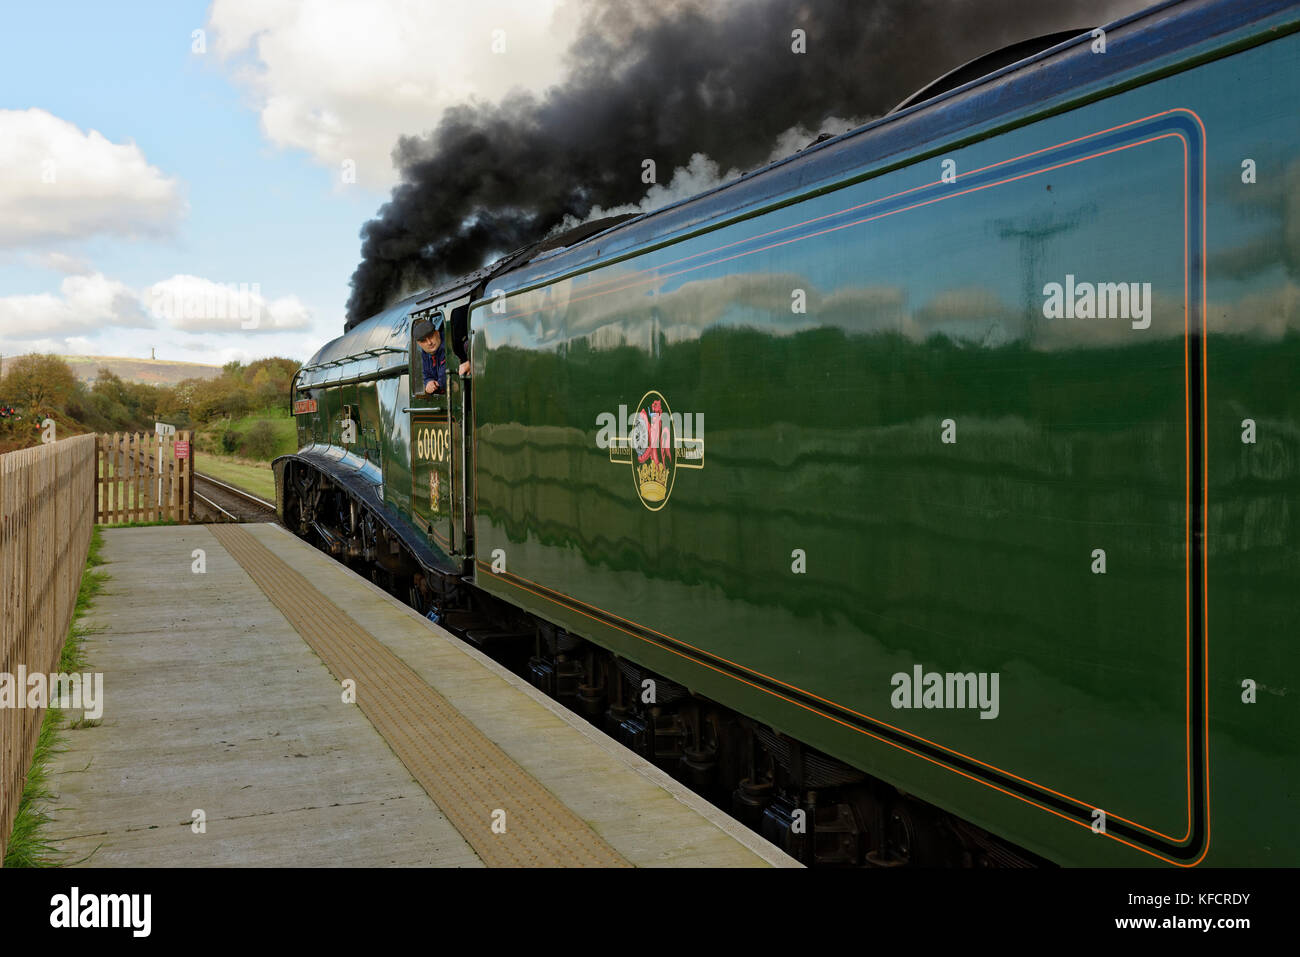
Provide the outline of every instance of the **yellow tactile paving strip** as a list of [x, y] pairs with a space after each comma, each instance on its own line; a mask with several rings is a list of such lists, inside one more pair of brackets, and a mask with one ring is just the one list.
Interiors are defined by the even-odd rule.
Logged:
[[[357, 705], [436, 804], [487, 865], [511, 867], [632, 866], [583, 821], [472, 724], [400, 659], [291, 567], [237, 524], [207, 526], [339, 680], [354, 679]], [[504, 810], [504, 833], [495, 832], [492, 825], [499, 824]]]

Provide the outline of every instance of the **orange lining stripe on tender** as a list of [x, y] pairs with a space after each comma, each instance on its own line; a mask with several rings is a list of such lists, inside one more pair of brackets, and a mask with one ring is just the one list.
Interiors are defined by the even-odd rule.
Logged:
[[[948, 199], [1037, 175], [1059, 168], [1142, 145], [1166, 138], [1177, 138], [1183, 143], [1185, 161], [1187, 144], [1185, 137], [1178, 133], [1165, 133], [1126, 145], [1102, 151], [1029, 173], [1022, 174], [1002, 180], [961, 191], [956, 191], [945, 196], [886, 213], [864, 219], [775, 244], [773, 246], [785, 245], [823, 234], [836, 231], [866, 222], [889, 217], [896, 214], [936, 203]], [[721, 656], [715, 656], [719, 659], [739, 668], [833, 705], [911, 737], [1005, 775], [1077, 804], [1081, 807], [1094, 808], [1098, 805], [1076, 799], [1032, 780], [1021, 777], [1013, 773], [981, 761], [969, 755], [964, 754], [905, 730], [894, 726], [882, 720], [861, 714], [848, 707], [821, 697], [811, 692], [762, 673], [738, 663], [729, 661]], [[1187, 786], [1187, 821], [1184, 835], [1177, 838], [1124, 817], [1118, 814], [1112, 814], [1115, 818], [1147, 832], [1167, 839], [1176, 843], [1186, 839], [1191, 830], [1190, 761], [1186, 763]], [[710, 654], [685, 642], [626, 619], [593, 605], [586, 605], [631, 625], [654, 633], [700, 652]], [[1187, 670], [1186, 685], [1190, 686], [1190, 619], [1187, 621]], [[1188, 721], [1185, 732], [1186, 754], [1190, 757], [1190, 707], [1188, 707]], [[1186, 242], [1184, 242], [1184, 256], [1185, 286], [1188, 267]], [[720, 262], [750, 254], [744, 253], [715, 262]], [[1188, 377], [1185, 358], [1185, 397]], [[578, 600], [562, 592], [556, 591], [573, 601]], [[1186, 191], [1186, 165], [1184, 171], [1184, 186]], [[1190, 517], [1187, 517], [1187, 527], [1190, 528]], [[530, 581], [521, 576], [513, 575], [525, 581]], [[1186, 237], [1186, 220], [1184, 226], [1184, 236]], [[1189, 485], [1185, 498], [1190, 494]], [[1183, 206], [1186, 212], [1186, 200]]]
[[1201, 130], [1202, 138], [1201, 184], [1202, 212], [1201, 222], [1202, 336], [1202, 374], [1203, 402], [1202, 415], [1203, 503], [1202, 567], [1203, 583], [1203, 727], [1203, 752], [1205, 783], [1205, 842], [1202, 852], [1192, 866], [1203, 860], [1208, 853], [1211, 834], [1211, 810], [1209, 776], [1209, 722], [1208, 599], [1208, 415], [1208, 280], [1205, 261], [1208, 240], [1207, 225], [1208, 214], [1207, 203], [1207, 146], [1208, 134], [1199, 115], [1188, 108], [1187, 112], [1194, 118]]
[[[950, 766], [898, 743], [894, 742], [812, 707], [734, 675], [729, 674], [708, 663], [617, 626], [613, 626], [630, 636], [649, 643], [663, 650], [722, 675], [742, 683], [809, 712], [832, 721], [844, 727], [864, 735], [950, 771], [1048, 812], [1064, 820], [1084, 828], [1091, 828], [1088, 824], [1069, 817], [1053, 809], [961, 770]], [[1106, 832], [1105, 836], [1164, 861], [1180, 866], [1188, 866], [1125, 840]], [[515, 582], [507, 582], [546, 600], [554, 602], [549, 596]], [[574, 610], [600, 624], [608, 627], [608, 623], [598, 620], [575, 606]], [[512, 574], [509, 578], [519, 577]], [[487, 565], [480, 561], [479, 565]]]
[[1185, 440], [1185, 621], [1186, 625], [1185, 648], [1186, 671], [1185, 684], [1185, 711], [1186, 739], [1185, 763], [1187, 780], [1188, 827], [1182, 841], [1190, 834], [1192, 796], [1190, 722], [1191, 687], [1190, 682], [1191, 652], [1190, 589], [1191, 567], [1190, 560], [1191, 538], [1190, 508], [1191, 504], [1190, 396], [1189, 363], [1189, 269], [1187, 263], [1188, 247], [1188, 144], [1183, 137], [1184, 163], [1184, 285], [1184, 386]]
[[[585, 296], [572, 297], [568, 302], [573, 303], [658, 282], [755, 254], [878, 220], [891, 216], [941, 202], [949, 199], [1027, 178], [1166, 138], [1181, 137], [1179, 133], [1165, 133], [1126, 145], [1100, 151], [1037, 170], [979, 186], [957, 191], [892, 211], [863, 218], [796, 237], [779, 241], [674, 272], [661, 274]], [[515, 319], [532, 313], [520, 313]]]
[[[883, 218], [899, 213], [926, 206], [957, 196], [981, 190], [1015, 181], [1075, 164], [1082, 161], [1095, 158], [1163, 139], [1173, 137], [1177, 137], [1183, 143], [1184, 157], [1184, 242], [1183, 246], [1184, 258], [1184, 277], [1185, 299], [1184, 305], [1185, 331], [1185, 341], [1184, 345], [1185, 359], [1184, 377], [1185, 391], [1185, 460], [1190, 460], [1189, 422], [1186, 417], [1189, 411], [1188, 400], [1189, 387], [1188, 352], [1187, 338], [1188, 334], [1188, 304], [1187, 300], [1189, 267], [1188, 258], [1188, 238], [1187, 223], [1188, 201], [1187, 152], [1187, 139], [1178, 133], [1165, 133], [1123, 146], [1105, 150], [1048, 167], [1030, 173], [1022, 174], [981, 186], [951, 193], [945, 196], [876, 216], [868, 217], [846, 224], [817, 232], [791, 240], [787, 240], [741, 254], [717, 260], [707, 265], [714, 265], [757, 252], [820, 235]], [[1094, 808], [1096, 805], [1083, 802], [1033, 781], [1003, 770], [940, 744], [932, 742], [913, 733], [860, 713], [852, 709], [780, 680], [757, 671], [735, 662], [731, 662], [720, 656], [713, 656], [740, 669], [759, 676], [763, 678], [822, 701], [869, 720], [874, 721], [884, 726], [918, 740], [957, 756], [1023, 782], [1076, 804], [1081, 807]], [[1207, 313], [1205, 304], [1208, 288], [1205, 270], [1204, 251], [1206, 240], [1206, 213], [1207, 199], [1205, 194], [1206, 172], [1204, 165], [1207, 151], [1206, 142], [1206, 131], [1202, 120], [1194, 111], [1184, 108], [1177, 108], [1163, 111], [1144, 118], [1115, 126], [1111, 128], [1038, 150], [1022, 155], [1028, 156], [1058, 148], [1062, 145], [1066, 145], [1129, 126], [1154, 118], [1179, 112], [1190, 114], [1202, 129], [1202, 190], [1201, 194], [1202, 204], [1202, 254], [1201, 258], [1202, 272], [1202, 288], [1203, 292], [1202, 307], [1203, 320]], [[1190, 833], [1191, 827], [1191, 790], [1190, 767], [1190, 669], [1191, 665], [1190, 656], [1190, 580], [1186, 582], [1187, 620], [1186, 653], [1187, 657], [1185, 681], [1185, 687], [1188, 691], [1188, 699], [1186, 709], [1186, 746], [1187, 764], [1186, 771], [1187, 777], [1188, 811], [1187, 829], [1183, 837], [1176, 839], [1159, 831], [1142, 825], [1116, 814], [1112, 816], [1149, 833], [1163, 837], [1176, 842], [1185, 840]], [[1206, 739], [1204, 743], [1205, 758], [1206, 762], [1205, 768], [1206, 782], [1206, 801], [1207, 827], [1206, 842], [1201, 854], [1192, 864], [1183, 864], [1147, 850], [1122, 839], [1109, 834], [1106, 836], [1158, 858], [1180, 866], [1194, 866], [1204, 859], [1209, 847], [1209, 794], [1208, 771], [1208, 560], [1205, 553], [1203, 559], [1206, 592], [1205, 596], [1206, 618], [1205, 662], [1206, 666], [1205, 683], [1205, 727]], [[672, 638], [662, 633], [630, 621], [596, 606], [587, 604], [554, 589], [549, 589], [573, 602], [598, 610], [612, 618], [622, 621], [634, 627], [639, 628], [683, 645], [702, 654], [711, 654], [695, 647], [686, 642]], [[1185, 499], [1188, 506], [1188, 512], [1186, 520], [1188, 553], [1185, 559], [1185, 565], [1190, 573], [1190, 463], [1185, 468], [1186, 482], [1187, 480]], [[926, 759], [972, 779], [1005, 793], [1011, 794], [991, 783], [979, 779], [927, 757]], [[1208, 415], [1208, 387], [1206, 373], [1203, 365], [1203, 388], [1205, 392], [1205, 404], [1204, 411]], [[792, 703], [842, 724], [846, 723], [829, 715], [795, 702], [791, 701]], [[559, 603], [547, 596], [512, 582], [510, 583], [554, 603]], [[1049, 808], [1043, 808], [1058, 816], [1084, 827], [1089, 826], [1064, 816]], [[789, 700], [778, 694], [767, 689], [754, 685], [752, 686], [785, 700]], [[995, 167], [1024, 157], [1018, 157], [980, 169], [986, 169]], [[1206, 514], [1208, 514], [1208, 482], [1205, 489], [1205, 502]], [[1204, 449], [1203, 444], [1205, 467], [1208, 471], [1208, 449]], [[1037, 807], [1044, 807], [1017, 795], [1012, 795]], [[599, 623], [607, 624], [596, 619], [575, 607], [574, 609]], [[480, 560], [476, 560], [476, 564], [490, 571], [489, 566]], [[695, 661], [671, 648], [663, 648], [690, 660]], [[693, 270], [684, 270], [678, 273], [655, 278], [669, 278], [673, 275], [678, 275]], [[647, 641], [651, 641], [632, 632], [625, 632], [634, 637]], [[1207, 359], [1207, 347], [1205, 342], [1202, 343], [1203, 356]], [[1207, 425], [1203, 414], [1203, 434], [1207, 433]], [[733, 675], [726, 675], [749, 685], [750, 683]], [[607, 291], [611, 292], [632, 287], [630, 285]], [[512, 574], [508, 578], [518, 578], [523, 581], [531, 581]], [[708, 665], [704, 665], [722, 674], [728, 674]], [[894, 745], [909, 753], [915, 753], [899, 745]], [[867, 732], [861, 732], [874, 738], [878, 737]], [[655, 642], [649, 642], [659, 647], [664, 647]], [[810, 222], [825, 217], [818, 217], [808, 221]], [[773, 234], [782, 230], [775, 230], [770, 234]], [[493, 577], [501, 577], [494, 573]], [[696, 662], [703, 665], [705, 662]], [[697, 258], [694, 256], [685, 258]], [[903, 195], [899, 193], [893, 195]], [[977, 172], [981, 170], [970, 171]], [[539, 584], [534, 582], [530, 584]], [[621, 631], [627, 631], [620, 628]], [[853, 726], [845, 724], [849, 727]], [[917, 755], [921, 757], [927, 756]]]
[[[650, 273], [738, 245], [773, 235], [860, 209], [937, 185], [943, 181], [934, 181], [925, 184], [873, 199], [749, 237], [736, 240], [687, 256], [593, 283], [588, 287], [586, 295], [570, 298], [568, 303], [577, 302], [634, 287], [640, 283], [599, 291], [602, 286]], [[966, 177], [1043, 153], [1122, 129], [1177, 112], [1191, 112], [1180, 108], [1174, 108], [1058, 143], [959, 174], [957, 178]], [[502, 315], [501, 321], [527, 317], [543, 310], [535, 309]], [[682, 274], [682, 272], [655, 277], [648, 281]]]

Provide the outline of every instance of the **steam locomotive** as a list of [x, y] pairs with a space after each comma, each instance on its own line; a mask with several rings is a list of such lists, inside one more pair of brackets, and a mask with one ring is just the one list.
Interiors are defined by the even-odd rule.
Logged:
[[[284, 524], [499, 659], [812, 865], [1300, 865], [1300, 833], [1290, 816], [1297, 784], [1298, 580], [1300, 433], [1300, 6], [1293, 0], [1186, 0], [957, 70], [881, 119], [650, 215], [590, 223], [396, 303], [324, 346], [295, 376], [292, 399], [301, 449], [273, 463]], [[447, 389], [427, 395], [412, 325], [443, 320]]]

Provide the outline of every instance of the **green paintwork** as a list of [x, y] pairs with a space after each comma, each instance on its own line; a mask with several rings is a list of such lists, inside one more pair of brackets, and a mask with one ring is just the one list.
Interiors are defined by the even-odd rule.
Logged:
[[[1172, 109], [1194, 110], [1206, 127], [1208, 220], [1208, 685], [1188, 688], [1189, 480], [1188, 409], [1201, 399], [1185, 369], [1184, 308], [1184, 139], [1170, 136], [803, 240], [729, 257], [730, 245], [937, 181], [939, 158], [912, 166], [890, 157], [891, 171], [613, 263], [518, 291], [505, 274], [506, 315], [474, 305], [476, 578], [481, 586], [1046, 856], [1068, 864], [1156, 865], [1171, 859], [1086, 827], [1092, 807], [1167, 836], [1190, 864], [1300, 864], [1300, 838], [1289, 824], [1296, 785], [1297, 657], [1296, 549], [1300, 538], [1300, 401], [1293, 386], [1300, 353], [1300, 180], [1297, 84], [1300, 38], [1292, 35], [945, 152], [961, 174]], [[676, 469], [670, 499], [654, 512], [637, 497], [631, 465], [597, 445], [600, 418], [652, 389], [676, 411], [704, 416], [703, 469]], [[1070, 821], [895, 745], [666, 649], [663, 636], [1065, 796], [1077, 809]], [[1152, 283], [1152, 325], [1136, 330], [1128, 319], [1045, 319], [1043, 287], [1070, 274], [1083, 281]], [[893, 708], [891, 676], [925, 671], [998, 673], [1001, 713]], [[1186, 839], [1190, 817], [1188, 694], [1208, 697], [1210, 837]], [[1260, 182], [1242, 183], [1241, 160], [1255, 159]], [[1258, 681], [1258, 704], [1242, 703], [1242, 680]], [[1242, 99], [1242, 78], [1276, 96]], [[1258, 443], [1242, 444], [1244, 418], [1257, 422]], [[508, 574], [494, 576], [487, 563], [500, 548]], [[958, 441], [941, 441], [950, 418]]]
[[385, 453], [382, 459], [385, 503], [398, 515], [411, 514], [413, 481], [411, 469], [410, 428], [409, 414], [403, 411], [408, 406], [409, 376], [403, 374], [380, 380], [378, 384], [381, 413], [380, 433], [383, 437]]

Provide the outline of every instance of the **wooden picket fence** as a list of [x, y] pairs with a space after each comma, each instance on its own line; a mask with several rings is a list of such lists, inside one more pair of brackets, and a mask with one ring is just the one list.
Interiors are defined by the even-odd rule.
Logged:
[[193, 445], [189, 430], [165, 436], [146, 433], [106, 433], [98, 436], [96, 518], [97, 524], [118, 524], [130, 522], [161, 521], [190, 522], [192, 513], [193, 467]]
[[[96, 438], [89, 435], [0, 455], [0, 674], [16, 677], [20, 664], [30, 674], [55, 672], [74, 609], [94, 525]], [[43, 709], [0, 707], [0, 862], [7, 846], [44, 713]]]

